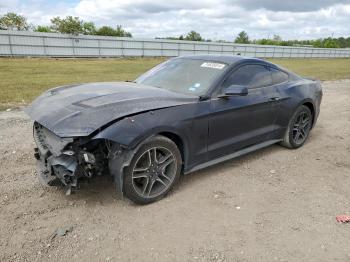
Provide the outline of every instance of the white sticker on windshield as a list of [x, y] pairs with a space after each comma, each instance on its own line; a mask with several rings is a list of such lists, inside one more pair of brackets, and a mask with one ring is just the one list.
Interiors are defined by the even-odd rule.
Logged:
[[225, 64], [215, 63], [210, 62], [206, 62], [202, 64], [201, 67], [212, 68], [221, 70], [222, 69], [225, 67]]

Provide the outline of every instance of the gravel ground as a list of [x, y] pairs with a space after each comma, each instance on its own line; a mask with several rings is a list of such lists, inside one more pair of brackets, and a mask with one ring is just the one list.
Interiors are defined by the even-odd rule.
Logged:
[[148, 206], [137, 206], [126, 200], [119, 200], [115, 194], [112, 180], [108, 177], [98, 177], [83, 185], [76, 195], [66, 196], [62, 189], [41, 187], [36, 177], [31, 128], [31, 123], [22, 111], [0, 112], [0, 261], [98, 261], [293, 261], [350, 261], [350, 224], [339, 224], [334, 220], [337, 214], [350, 214], [350, 80], [323, 82], [324, 96], [319, 120], [306, 145], [298, 150], [289, 150], [276, 145], [237, 159], [186, 176], [167, 198]]

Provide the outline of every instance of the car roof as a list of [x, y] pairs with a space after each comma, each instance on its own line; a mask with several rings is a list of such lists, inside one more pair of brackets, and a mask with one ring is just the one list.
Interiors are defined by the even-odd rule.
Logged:
[[231, 65], [236, 64], [234, 63], [240, 62], [244, 60], [251, 61], [249, 62], [256, 61], [263, 62], [267, 64], [269, 64], [269, 63], [263, 60], [256, 58], [240, 56], [241, 55], [211, 55], [207, 54], [209, 55], [193, 55], [181, 56], [177, 58], [183, 58], [194, 59], [203, 60], [220, 62], [225, 63]]

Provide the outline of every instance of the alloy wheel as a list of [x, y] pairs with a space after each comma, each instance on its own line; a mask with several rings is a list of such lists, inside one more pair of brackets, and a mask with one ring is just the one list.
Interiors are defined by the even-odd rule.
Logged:
[[148, 198], [152, 198], [156, 197], [160, 195], [168, 189], [172, 184], [175, 178], [177, 170], [176, 169], [176, 160], [174, 155], [171, 151], [164, 147], [154, 147], [145, 151], [137, 160], [132, 171], [132, 183], [135, 190], [141, 197]]
[[293, 140], [293, 142], [299, 145], [303, 143], [306, 139], [308, 135], [311, 128], [311, 117], [307, 112], [303, 111], [302, 110], [298, 116], [293, 126], [292, 136]]

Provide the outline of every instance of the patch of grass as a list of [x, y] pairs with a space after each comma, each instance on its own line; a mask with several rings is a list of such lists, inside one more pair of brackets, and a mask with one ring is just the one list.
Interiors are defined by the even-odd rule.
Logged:
[[279, 65], [284, 67], [289, 70], [298, 74], [301, 76], [315, 78], [321, 80], [331, 80], [346, 79], [350, 79], [350, 59], [267, 59], [271, 62]]
[[[44, 91], [50, 88], [61, 85], [76, 83], [107, 81], [119, 81], [132, 80], [142, 73], [159, 63], [165, 60], [165, 58], [134, 58], [112, 59], [64, 59], [42, 58], [0, 58], [0, 105], [9, 104], [28, 103]], [[270, 62], [276, 63], [301, 75], [316, 78], [322, 80], [330, 80], [350, 78], [350, 59], [269, 59]]]
[[133, 80], [140, 74], [146, 71], [155, 65], [165, 60], [164, 58], [124, 59], [57, 59], [21, 58], [0, 58], [0, 103], [28, 103], [44, 91], [53, 87], [67, 84], [106, 81], [118, 81]]

